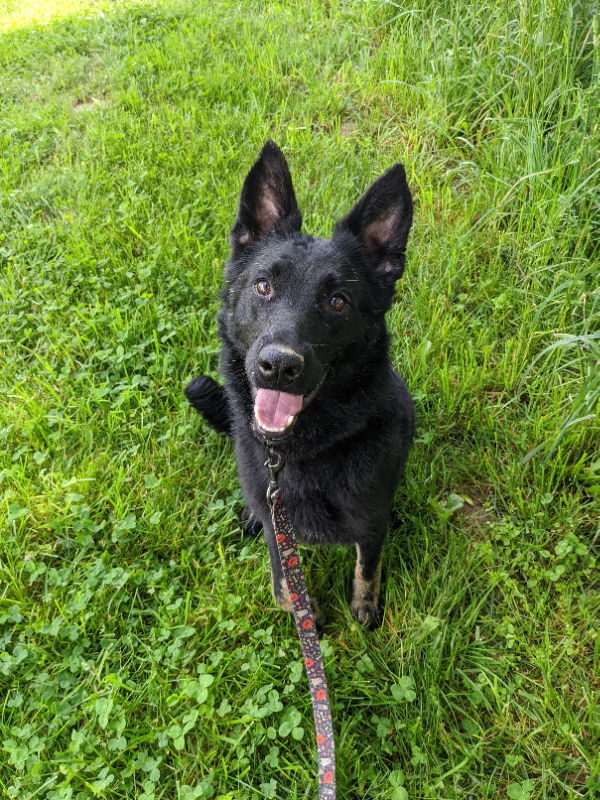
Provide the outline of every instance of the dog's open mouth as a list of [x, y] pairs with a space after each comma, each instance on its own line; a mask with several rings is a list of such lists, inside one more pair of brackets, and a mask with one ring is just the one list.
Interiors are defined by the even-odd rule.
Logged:
[[282, 436], [292, 428], [304, 404], [304, 396], [286, 393], [280, 391], [260, 388], [256, 392], [254, 403], [254, 416], [256, 425], [259, 431], [268, 438]]
[[319, 381], [310, 393], [304, 395], [287, 393], [277, 390], [258, 388], [252, 390], [254, 398], [254, 425], [256, 430], [267, 439], [287, 436], [293, 428], [301, 411], [311, 403], [319, 392], [331, 368], [326, 367]]

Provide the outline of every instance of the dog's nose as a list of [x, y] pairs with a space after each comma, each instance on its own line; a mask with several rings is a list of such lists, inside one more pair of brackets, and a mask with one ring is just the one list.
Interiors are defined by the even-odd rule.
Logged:
[[258, 356], [258, 368], [261, 378], [271, 385], [281, 389], [290, 384], [300, 376], [304, 368], [304, 357], [292, 349], [282, 345], [268, 345], [261, 350]]

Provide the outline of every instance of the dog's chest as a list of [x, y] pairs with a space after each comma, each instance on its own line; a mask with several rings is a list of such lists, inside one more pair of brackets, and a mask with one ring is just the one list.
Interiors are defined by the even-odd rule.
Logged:
[[[352, 544], [363, 541], [369, 536], [374, 522], [387, 512], [389, 500], [387, 489], [377, 477], [382, 471], [380, 465], [373, 469], [373, 461], [363, 449], [359, 464], [355, 458], [323, 458], [298, 461], [288, 457], [277, 477], [286, 511], [296, 530], [298, 539], [306, 544]], [[266, 452], [252, 441], [240, 439], [236, 443], [238, 469], [245, 496], [253, 513], [264, 521], [270, 516], [266, 500], [268, 474], [264, 464]], [[386, 498], [378, 497], [384, 487]]]
[[321, 472], [298, 471], [291, 469], [288, 474], [279, 479], [286, 510], [296, 529], [298, 539], [302, 542], [313, 545], [320, 544], [351, 544], [361, 538], [360, 499], [355, 492], [350, 492], [342, 474], [332, 475]]

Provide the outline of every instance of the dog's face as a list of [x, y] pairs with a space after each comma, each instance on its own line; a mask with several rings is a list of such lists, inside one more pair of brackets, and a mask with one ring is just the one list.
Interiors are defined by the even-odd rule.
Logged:
[[242, 190], [238, 214], [231, 236], [232, 254], [227, 266], [224, 300], [227, 335], [242, 358], [254, 405], [254, 427], [261, 436], [272, 440], [289, 434], [303, 409], [310, 404], [326, 382], [328, 374], [344, 365], [357, 345], [366, 350], [381, 335], [383, 317], [391, 302], [395, 282], [403, 272], [405, 247], [412, 220], [412, 202], [403, 167], [397, 164], [379, 178], [346, 217], [337, 223], [332, 239], [326, 240], [300, 233], [301, 219], [285, 157], [274, 143], [268, 141], [247, 177]]

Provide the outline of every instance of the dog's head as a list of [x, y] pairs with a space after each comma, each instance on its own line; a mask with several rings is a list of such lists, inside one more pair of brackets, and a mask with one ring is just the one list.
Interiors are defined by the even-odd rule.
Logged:
[[302, 220], [285, 157], [275, 143], [267, 142], [245, 180], [241, 193], [238, 214], [231, 233], [231, 257], [227, 265], [223, 317], [229, 338], [243, 361], [254, 404], [254, 426], [261, 435], [269, 439], [287, 436], [302, 411], [320, 391], [330, 375], [351, 358], [358, 345], [363, 354], [382, 336], [384, 314], [391, 304], [395, 283], [404, 270], [406, 244], [412, 220], [412, 201], [403, 166], [396, 164], [374, 182], [352, 210], [336, 224], [332, 238], [326, 240], [300, 233]]

